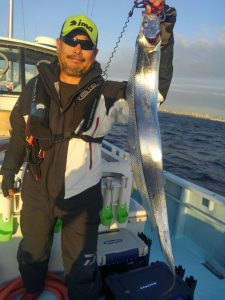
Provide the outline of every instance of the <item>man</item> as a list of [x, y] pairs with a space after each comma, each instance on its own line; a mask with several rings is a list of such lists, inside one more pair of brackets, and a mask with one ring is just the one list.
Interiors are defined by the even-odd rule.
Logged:
[[[58, 61], [53, 64], [40, 64], [38, 68], [39, 74], [29, 82], [20, 97], [11, 114], [12, 135], [10, 141], [1, 170], [3, 176], [2, 189], [5, 197], [12, 199], [14, 195], [13, 185], [15, 176], [27, 156], [28, 163], [23, 180], [21, 193], [23, 202], [21, 213], [21, 227], [23, 238], [19, 246], [18, 253], [19, 268], [26, 292], [22, 299], [36, 299], [43, 289], [45, 280], [53, 237], [54, 226], [58, 217], [62, 219], [62, 251], [66, 282], [68, 287], [69, 299], [74, 300], [88, 300], [97, 299], [101, 286], [101, 282], [96, 261], [96, 254], [99, 219], [99, 213], [102, 207], [101, 184], [101, 141], [109, 131], [113, 122], [118, 121], [127, 121], [126, 82], [103, 81], [100, 65], [96, 62], [98, 33], [96, 25], [86, 16], [81, 15], [69, 17], [64, 23], [57, 44]], [[162, 55], [161, 59], [159, 89], [162, 101], [166, 98], [172, 76], [173, 38], [172, 30], [176, 19], [176, 11], [164, 4], [162, 0], [150, 0], [151, 6], [146, 6], [146, 13], [150, 13], [152, 8], [157, 12], [164, 8], [165, 17], [162, 23]]]

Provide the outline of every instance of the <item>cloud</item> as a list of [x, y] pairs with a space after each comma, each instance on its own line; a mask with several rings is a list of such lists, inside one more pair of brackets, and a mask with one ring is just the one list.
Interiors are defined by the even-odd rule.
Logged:
[[215, 30], [213, 38], [208, 36], [206, 31], [195, 35], [191, 40], [178, 33], [175, 37], [174, 66], [174, 75], [170, 90], [166, 101], [164, 105], [164, 109], [174, 110], [182, 112], [196, 112], [216, 116], [225, 117], [225, 62], [224, 58], [225, 48], [225, 27]]
[[189, 40], [180, 34], [176, 34], [175, 38], [174, 69], [174, 76], [184, 77], [207, 78], [225, 78], [225, 62], [224, 58], [225, 48], [225, 28], [221, 28], [217, 30], [213, 39], [208, 37], [204, 33], [196, 35], [194, 39]]
[[[164, 109], [174, 110], [182, 112], [193, 112], [206, 113], [215, 116], [221, 116], [225, 118], [225, 61], [224, 57], [225, 49], [225, 27], [215, 29], [214, 38], [208, 36], [206, 31], [197, 34], [190, 39], [181, 34], [175, 34], [174, 64], [174, 74], [167, 100], [163, 105]], [[125, 45], [131, 45], [127, 42], [120, 46], [113, 59], [108, 73], [110, 79], [117, 80], [128, 80], [132, 64], [134, 49]], [[106, 62], [110, 54], [106, 52], [101, 55], [101, 61]]]
[[[224, 57], [225, 49], [225, 27], [215, 29], [214, 38], [208, 36], [207, 32], [197, 33], [191, 40], [179, 33], [175, 34], [174, 61], [174, 77], [193, 78], [204, 78], [219, 79], [223, 78], [225, 81], [225, 61]], [[119, 80], [127, 80], [129, 75], [133, 59], [134, 47], [126, 46], [130, 42], [126, 42], [120, 45], [115, 54], [110, 65], [109, 72], [109, 77]], [[110, 52], [103, 52], [100, 57], [100, 61], [104, 69], [105, 63], [110, 55]]]
[[[110, 79], [119, 81], [122, 80], [128, 80], [132, 64], [134, 52], [134, 48], [128, 47], [121, 47], [120, 49], [119, 47], [112, 59], [108, 70], [108, 75]], [[100, 60], [103, 70], [104, 70], [106, 66], [106, 62], [108, 62], [111, 55], [111, 53], [107, 52], [103, 52], [101, 55]]]

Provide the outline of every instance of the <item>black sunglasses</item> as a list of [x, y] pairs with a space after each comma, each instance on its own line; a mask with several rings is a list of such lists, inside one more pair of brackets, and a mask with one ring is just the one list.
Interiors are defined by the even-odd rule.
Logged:
[[62, 37], [61, 35], [60, 39], [67, 44], [72, 47], [74, 47], [78, 45], [79, 43], [80, 45], [82, 50], [93, 50], [97, 47], [91, 42], [93, 41], [87, 40], [82, 40], [75, 38]]

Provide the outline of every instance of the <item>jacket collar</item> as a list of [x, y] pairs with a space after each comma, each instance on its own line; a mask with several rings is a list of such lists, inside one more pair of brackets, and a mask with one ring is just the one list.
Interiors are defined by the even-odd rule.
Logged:
[[[57, 88], [59, 81], [59, 76], [60, 72], [58, 60], [54, 61], [56, 62], [50, 64], [44, 63], [40, 63], [38, 67], [38, 69], [40, 77], [44, 84], [48, 93], [55, 98], [56, 98], [58, 103], [60, 103]], [[84, 88], [88, 83], [89, 83], [98, 78], [101, 78], [102, 71], [100, 65], [96, 60], [91, 67], [87, 72], [81, 79], [79, 86], [76, 92], [77, 95], [83, 87]]]

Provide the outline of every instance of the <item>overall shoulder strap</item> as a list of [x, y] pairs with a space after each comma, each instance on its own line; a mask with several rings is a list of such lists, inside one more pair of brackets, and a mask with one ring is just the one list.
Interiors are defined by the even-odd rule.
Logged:
[[84, 117], [81, 121], [77, 128], [75, 129], [75, 133], [78, 134], [79, 134], [88, 130], [91, 126], [93, 122], [95, 114], [102, 92], [104, 85], [104, 80], [101, 76], [95, 83], [95, 87], [92, 91], [89, 96], [90, 97], [94, 100], [89, 102], [85, 109]]
[[86, 108], [86, 110], [83, 118], [77, 128], [71, 128], [67, 130], [66, 130], [62, 133], [53, 136], [53, 143], [57, 143], [62, 141], [64, 140], [68, 140], [72, 138], [79, 138], [87, 142], [96, 143], [101, 143], [103, 139], [103, 137], [95, 138], [91, 136], [81, 134], [84, 132], [88, 130], [91, 126], [93, 122], [98, 103], [101, 96], [105, 80], [101, 77], [93, 81], [84, 89], [80, 92], [77, 98], [77, 100], [83, 101], [81, 100], [83, 100], [87, 97], [93, 98], [93, 101], [90, 101]]

